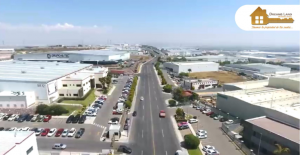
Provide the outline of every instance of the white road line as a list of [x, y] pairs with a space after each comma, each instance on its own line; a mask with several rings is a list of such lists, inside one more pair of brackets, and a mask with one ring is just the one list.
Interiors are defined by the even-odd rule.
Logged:
[[162, 135], [164, 138], [164, 133], [162, 129]]
[[143, 137], [143, 129], [142, 131], [142, 139]]
[[157, 97], [155, 96], [156, 101], [157, 99]]
[[143, 108], [144, 110], [144, 106], [143, 104]]
[[143, 116], [143, 122], [144, 120], [144, 114]]
[[143, 149], [141, 152], [141, 155], [143, 155]]
[[158, 105], [157, 104], [157, 109], [159, 109]]
[[167, 151], [166, 150], [166, 155], [168, 155]]

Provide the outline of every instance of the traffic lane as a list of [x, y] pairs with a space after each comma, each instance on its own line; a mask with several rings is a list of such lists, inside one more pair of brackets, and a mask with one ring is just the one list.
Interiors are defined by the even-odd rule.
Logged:
[[[221, 126], [221, 122], [203, 114], [198, 110], [195, 109], [191, 107], [187, 107], [189, 108], [189, 114], [191, 114], [197, 117], [199, 121], [198, 128], [198, 130], [203, 129], [201, 130], [206, 130], [208, 133], [208, 138], [203, 140], [201, 140], [203, 145], [211, 145], [215, 146], [218, 151], [222, 154], [238, 155], [242, 155], [242, 153], [236, 149], [235, 145], [230, 142], [226, 135], [223, 135], [223, 133], [220, 128]], [[197, 124], [196, 123], [191, 125], [195, 131], [197, 131]], [[174, 109], [174, 113], [175, 111], [177, 109]]]
[[103, 148], [104, 149], [110, 149], [110, 143], [106, 142], [97, 142], [86, 140], [79, 140], [77, 141], [69, 139], [59, 139], [61, 140], [54, 139], [38, 138], [37, 141], [38, 149], [42, 151], [48, 151], [53, 150], [52, 147], [55, 143], [62, 143], [67, 145], [67, 148], [63, 151], [69, 151], [76, 152], [74, 151], [83, 152], [101, 152]]

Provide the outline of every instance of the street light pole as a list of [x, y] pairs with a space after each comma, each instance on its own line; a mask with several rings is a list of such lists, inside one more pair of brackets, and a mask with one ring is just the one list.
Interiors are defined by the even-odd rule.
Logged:
[[260, 149], [261, 143], [262, 133], [259, 134], [261, 135], [260, 138], [258, 150], [258, 155], [260, 154]]

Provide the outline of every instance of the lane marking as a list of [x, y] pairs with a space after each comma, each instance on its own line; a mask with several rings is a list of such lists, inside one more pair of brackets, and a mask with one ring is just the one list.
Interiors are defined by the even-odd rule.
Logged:
[[141, 155], [143, 155], [143, 149], [141, 152]]
[[143, 116], [143, 122], [144, 120], [144, 114]]
[[155, 155], [155, 143], [154, 140], [155, 142], [154, 137], [154, 132], [153, 123], [152, 108], [151, 104], [152, 106], [151, 101], [151, 97], [150, 90], [151, 92], [150, 87], [150, 81], [148, 80], [149, 97], [150, 105], [149, 103], [150, 109], [150, 113], [151, 127], [152, 142], [153, 148], [153, 155]]
[[164, 133], [162, 128], [162, 135], [164, 138]]
[[159, 109], [158, 105], [157, 104], [157, 109]]
[[167, 151], [166, 150], [166, 155], [168, 155]]
[[142, 131], [142, 139], [143, 137], [143, 129]]
[[143, 104], [143, 108], [144, 110], [144, 106]]

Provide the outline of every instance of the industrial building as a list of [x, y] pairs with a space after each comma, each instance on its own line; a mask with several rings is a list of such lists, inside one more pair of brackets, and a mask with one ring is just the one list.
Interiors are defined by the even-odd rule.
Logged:
[[300, 68], [300, 63], [283, 63], [282, 66], [288, 67], [295, 70], [299, 70]]
[[184, 57], [188, 60], [195, 61], [204, 61], [215, 62], [219, 62], [230, 61], [231, 63], [240, 62], [248, 62], [248, 58], [240, 57], [227, 56], [221, 55], [206, 55], [202, 56], [188, 57]]
[[253, 63], [255, 64], [230, 64], [223, 66], [222, 67], [223, 70], [230, 71], [247, 74], [252, 75], [255, 73], [264, 74], [275, 74], [273, 75], [280, 74], [287, 74], [291, 72], [291, 68], [276, 65], [257, 63]]
[[184, 88], [192, 90], [192, 86], [194, 89], [195, 90], [203, 90], [211, 88], [216, 88], [218, 86], [218, 82], [217, 80], [209, 79], [186, 79], [188, 80], [184, 80], [183, 86]]
[[227, 83], [223, 84], [223, 92], [228, 91], [240, 90], [247, 89], [251, 89], [264, 87], [268, 85], [269, 81], [267, 80], [259, 80], [255, 81], [249, 81], [233, 83]]
[[98, 78], [107, 77], [108, 69], [104, 67], [94, 67], [88, 64], [69, 63], [47, 62], [16, 61], [8, 61], [4, 62], [0, 62], [0, 108], [27, 108], [35, 103], [50, 103], [56, 100], [60, 97], [64, 97], [79, 98], [84, 97], [87, 92], [92, 88], [97, 88], [101, 87], [101, 83]]
[[37, 145], [36, 136], [34, 131], [1, 131], [0, 134], [0, 154], [3, 155], [39, 155], [38, 147]]
[[[300, 93], [299, 87], [300, 85], [299, 76], [292, 76], [288, 77], [270, 77], [266, 87], [259, 87], [241, 90], [223, 92], [217, 93], [217, 109], [224, 111], [229, 114], [243, 120], [243, 140], [248, 147], [258, 150], [260, 149], [260, 154], [265, 155], [271, 154], [276, 148], [275, 144], [279, 144], [284, 147], [288, 147], [291, 151], [291, 155], [299, 155], [299, 150], [300, 138], [296, 135], [300, 132], [299, 128], [300, 116], [300, 105], [299, 101]], [[266, 81], [261, 81], [263, 85]]]
[[219, 69], [219, 65], [218, 63], [210, 62], [167, 62], [163, 64], [164, 67], [172, 72], [173, 72], [174, 75], [179, 75], [179, 73], [183, 72], [187, 73], [192, 72], [190, 73], [197, 72], [203, 72], [218, 71]]
[[260, 63], [275, 62], [280, 62], [280, 60], [276, 58], [268, 57], [251, 56], [245, 55], [241, 55], [240, 57], [248, 58], [248, 61], [251, 63]]
[[122, 61], [130, 59], [130, 53], [128, 52], [122, 51], [102, 50], [83, 50], [79, 51], [74, 51], [54, 52], [36, 53], [22, 54], [18, 54], [14, 56], [14, 60], [27, 61], [50, 61], [69, 62], [77, 62], [93, 64], [112, 64], [117, 63], [120, 61]]

